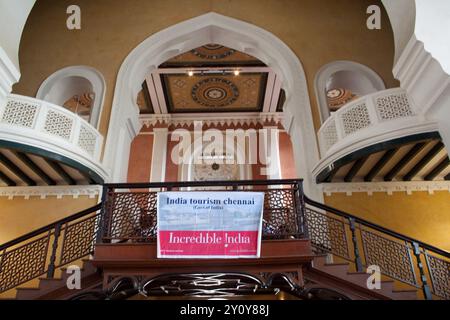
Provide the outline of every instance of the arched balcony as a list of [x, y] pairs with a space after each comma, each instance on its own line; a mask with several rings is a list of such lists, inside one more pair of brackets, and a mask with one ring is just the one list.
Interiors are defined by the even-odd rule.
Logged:
[[[313, 171], [314, 176], [317, 182], [331, 182], [335, 173], [345, 167], [350, 170], [344, 173], [344, 182], [351, 182], [364, 164], [367, 172], [362, 175], [364, 181], [372, 181], [382, 168], [405, 165], [401, 163], [401, 159], [395, 159], [403, 152], [396, 152], [403, 146], [420, 142], [424, 139], [440, 140], [437, 122], [426, 118], [414, 104], [413, 100], [409, 97], [406, 91], [400, 88], [394, 88], [363, 96], [355, 100], [350, 101], [335, 112], [323, 123], [318, 133], [321, 155], [321, 159]], [[426, 163], [416, 158], [417, 166], [415, 174], [425, 167]], [[376, 159], [370, 159], [371, 155], [380, 153], [387, 150], [386, 155]], [[428, 154], [424, 156], [430, 161], [434, 161], [434, 156], [442, 156], [438, 151], [431, 158]], [[410, 174], [405, 174], [408, 181], [414, 177]], [[388, 181], [385, 175], [383, 180]], [[370, 167], [372, 161], [374, 166]], [[405, 177], [398, 177], [404, 180]]]
[[9, 95], [6, 104], [0, 106], [0, 158], [1, 180], [9, 186], [22, 185], [40, 185], [102, 183], [108, 175], [100, 162], [103, 139], [102, 135], [90, 124], [79, 116], [63, 107], [38, 99], [17, 95]]

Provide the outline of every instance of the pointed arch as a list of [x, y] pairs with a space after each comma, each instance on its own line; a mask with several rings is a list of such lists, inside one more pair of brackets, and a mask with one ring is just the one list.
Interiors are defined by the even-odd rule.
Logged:
[[163, 62], [179, 54], [208, 43], [217, 43], [244, 52], [257, 58], [273, 69], [282, 80], [282, 86], [286, 93], [284, 126], [292, 138], [295, 158], [299, 161], [296, 165], [298, 174], [305, 179], [305, 189], [311, 198], [321, 200], [322, 194], [311, 177], [312, 169], [319, 159], [318, 150], [304, 70], [298, 58], [287, 45], [270, 32], [251, 24], [215, 13], [211, 12], [177, 24], [150, 36], [135, 48], [125, 59], [119, 71], [116, 84], [106, 145], [104, 163], [111, 172], [111, 179], [116, 182], [125, 181], [128, 164], [128, 158], [131, 141], [139, 131], [140, 127], [138, 116], [139, 110], [134, 100], [146, 75]]

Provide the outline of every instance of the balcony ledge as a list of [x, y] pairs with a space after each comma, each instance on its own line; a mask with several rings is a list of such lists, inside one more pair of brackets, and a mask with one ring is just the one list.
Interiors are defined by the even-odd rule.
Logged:
[[336, 161], [357, 151], [363, 149], [386, 142], [411, 136], [435, 132], [439, 131], [437, 121], [430, 120], [421, 114], [403, 89], [395, 88], [377, 92], [360, 98], [350, 102], [334, 113], [325, 121], [319, 130], [318, 135], [322, 157], [313, 170], [313, 174], [316, 179], [325, 170], [330, 171]]
[[0, 147], [27, 152], [73, 167], [88, 174], [95, 183], [102, 183], [108, 178], [108, 173], [99, 161], [103, 144], [103, 137], [95, 128], [79, 116], [60, 106], [41, 100], [24, 96], [11, 94], [4, 105], [0, 106]]

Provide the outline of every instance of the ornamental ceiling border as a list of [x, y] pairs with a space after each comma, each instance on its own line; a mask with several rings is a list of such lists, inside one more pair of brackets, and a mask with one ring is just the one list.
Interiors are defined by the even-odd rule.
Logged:
[[179, 126], [192, 125], [196, 121], [200, 121], [207, 126], [212, 126], [225, 125], [230, 126], [266, 124], [275, 125], [282, 124], [284, 119], [283, 113], [279, 112], [274, 113], [258, 113], [228, 114], [230, 113], [224, 114], [203, 115], [195, 114], [144, 114], [140, 115], [139, 119], [142, 125], [148, 128], [158, 125], [170, 125]]
[[77, 186], [35, 186], [27, 187], [29, 186], [9, 187], [0, 187], [0, 197], [6, 197], [10, 200], [12, 200], [16, 197], [23, 197], [27, 200], [31, 197], [38, 197], [41, 199], [46, 199], [47, 197], [51, 197], [56, 196], [57, 199], [61, 199], [64, 197], [71, 197], [75, 200], [81, 196], [87, 196], [91, 199], [94, 199], [96, 197], [100, 198], [102, 193], [102, 186], [98, 185], [79, 185]]
[[370, 196], [377, 192], [386, 193], [391, 196], [395, 192], [403, 192], [410, 196], [414, 192], [427, 192], [431, 195], [437, 191], [446, 191], [450, 192], [450, 181], [397, 181], [393, 182], [366, 182], [344, 183], [325, 183], [321, 184], [323, 191], [328, 197], [335, 193], [344, 193], [348, 196], [350, 196], [354, 193], [366, 193]]

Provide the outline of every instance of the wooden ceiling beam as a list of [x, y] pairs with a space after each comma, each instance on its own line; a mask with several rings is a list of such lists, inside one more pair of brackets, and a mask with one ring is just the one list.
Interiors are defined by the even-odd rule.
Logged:
[[444, 170], [450, 165], [450, 161], [448, 157], [447, 157], [439, 163], [436, 167], [432, 169], [432, 171], [425, 176], [424, 180], [428, 181], [432, 181], [433, 180]]
[[392, 181], [395, 176], [405, 167], [409, 164], [412, 159], [425, 147], [427, 143], [426, 142], [422, 142], [414, 145], [397, 163], [384, 177], [384, 181]]
[[352, 181], [359, 171], [366, 161], [367, 161], [368, 157], [362, 157], [354, 162], [354, 163], [344, 178], [344, 181], [347, 182], [352, 182]]
[[58, 173], [65, 182], [70, 185], [75, 185], [77, 184], [75, 180], [65, 171], [61, 165], [54, 161], [53, 160], [45, 159], [48, 164], [54, 171]]
[[96, 182], [92, 179], [91, 175], [87, 172], [79, 170], [79, 173], [87, 180], [89, 184], [96, 184]]
[[29, 186], [37, 186], [36, 182], [32, 179], [15, 164], [3, 154], [1, 152], [0, 154], [0, 163], [1, 163], [12, 172], [25, 183]]
[[325, 179], [324, 182], [329, 183], [333, 181], [334, 177], [339, 169], [340, 168], [335, 168], [335, 169], [331, 171]]
[[403, 178], [404, 181], [411, 181], [428, 163], [444, 148], [444, 144], [440, 141], [435, 145], [434, 145], [432, 149], [414, 166]]
[[37, 175], [46, 183], [49, 185], [56, 185], [56, 182], [46, 173], [37, 165], [36, 165], [32, 159], [25, 154], [26, 153], [16, 151], [15, 154], [22, 162], [26, 165]]
[[16, 186], [17, 184], [10, 178], [5, 174], [4, 173], [0, 171], [0, 180], [4, 182], [9, 186]]
[[364, 181], [369, 182], [373, 181], [373, 180], [385, 166], [393, 157], [398, 151], [399, 150], [398, 148], [387, 150], [383, 155], [372, 168], [364, 178]]

